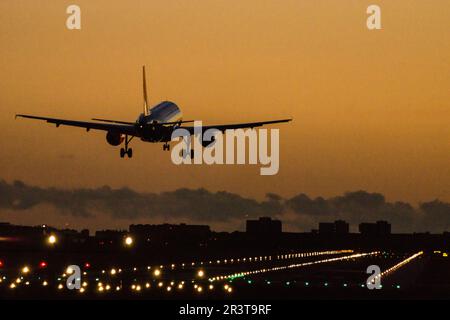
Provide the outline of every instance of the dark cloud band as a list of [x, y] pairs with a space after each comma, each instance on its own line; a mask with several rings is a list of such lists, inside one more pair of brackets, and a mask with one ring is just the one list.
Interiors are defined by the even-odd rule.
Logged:
[[427, 231], [441, 232], [450, 228], [450, 204], [437, 200], [421, 203], [417, 208], [405, 202], [388, 202], [382, 194], [363, 191], [349, 192], [339, 196], [327, 198], [320, 197], [312, 198], [302, 193], [286, 200], [276, 194], [268, 193], [264, 201], [259, 201], [224, 191], [213, 192], [203, 189], [179, 189], [170, 192], [154, 193], [140, 193], [127, 188], [113, 189], [107, 186], [93, 189], [82, 188], [69, 190], [57, 188], [45, 188], [28, 185], [20, 181], [9, 183], [0, 179], [0, 208], [20, 211], [30, 209], [41, 204], [53, 205], [62, 214], [69, 214], [75, 216], [90, 217], [99, 214], [106, 214], [114, 218], [127, 220], [158, 217], [165, 217], [185, 219], [192, 221], [219, 222], [242, 221], [260, 216], [275, 216], [283, 218], [284, 214], [294, 215], [294, 219], [289, 219], [292, 224], [303, 230], [312, 225], [305, 225], [305, 221], [316, 223], [336, 219], [344, 219], [352, 224], [383, 219], [390, 221], [397, 232]]

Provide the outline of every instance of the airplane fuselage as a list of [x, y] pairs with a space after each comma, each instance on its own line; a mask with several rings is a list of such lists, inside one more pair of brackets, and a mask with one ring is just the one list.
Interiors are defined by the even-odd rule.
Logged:
[[166, 142], [171, 140], [171, 135], [173, 131], [178, 125], [170, 126], [158, 125], [159, 123], [176, 122], [182, 120], [182, 114], [180, 109], [175, 103], [168, 101], [164, 101], [151, 108], [148, 115], [141, 113], [136, 122], [142, 141], [151, 142]]

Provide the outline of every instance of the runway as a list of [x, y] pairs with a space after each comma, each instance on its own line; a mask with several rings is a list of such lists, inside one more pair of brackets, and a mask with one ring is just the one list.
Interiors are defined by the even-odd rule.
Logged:
[[[0, 290], [2, 298], [121, 299], [245, 299], [253, 298], [282, 299], [306, 299], [317, 298], [336, 299], [349, 298], [356, 299], [422, 297], [445, 297], [444, 292], [450, 288], [449, 273], [450, 262], [445, 252], [406, 252], [378, 251], [358, 252], [347, 249], [337, 250], [311, 251], [240, 257], [225, 257], [213, 260], [202, 260], [154, 265], [114, 265], [99, 269], [89, 263], [81, 267], [80, 289], [68, 290], [66, 283], [72, 272], [61, 266], [53, 267], [42, 262], [38, 265], [10, 266], [0, 268]], [[370, 290], [367, 286], [367, 280], [370, 275], [366, 271], [369, 265], [375, 265], [380, 267], [381, 288]]]

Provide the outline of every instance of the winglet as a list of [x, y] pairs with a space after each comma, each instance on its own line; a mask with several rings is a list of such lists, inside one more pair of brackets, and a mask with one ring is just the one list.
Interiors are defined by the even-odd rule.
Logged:
[[146, 77], [145, 64], [143, 67], [143, 88], [144, 104], [143, 109], [144, 107], [144, 115], [148, 115], [148, 107], [147, 90]]

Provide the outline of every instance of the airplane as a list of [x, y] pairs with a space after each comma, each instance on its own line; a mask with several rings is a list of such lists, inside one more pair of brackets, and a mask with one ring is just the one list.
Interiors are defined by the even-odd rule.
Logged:
[[[61, 125], [72, 126], [84, 128], [88, 131], [91, 130], [101, 130], [106, 131], [106, 141], [113, 146], [118, 146], [124, 143], [124, 147], [120, 148], [120, 157], [124, 158], [126, 154], [130, 159], [133, 154], [133, 149], [128, 147], [133, 137], [139, 137], [143, 142], [160, 143], [164, 143], [163, 150], [169, 151], [172, 132], [176, 129], [181, 128], [188, 130], [193, 136], [195, 127], [181, 126], [185, 123], [195, 122], [192, 120], [183, 121], [180, 108], [174, 103], [170, 101], [163, 101], [149, 109], [148, 105], [147, 86], [145, 66], [142, 69], [143, 80], [143, 96], [144, 100], [143, 111], [134, 123], [126, 121], [92, 118], [95, 122], [91, 122], [61, 119], [22, 114], [16, 114], [16, 118], [19, 117], [46, 121], [59, 127]], [[224, 133], [227, 129], [250, 128], [259, 127], [264, 125], [288, 122], [293, 119], [284, 119], [280, 120], [276, 120], [245, 123], [203, 126], [203, 130], [214, 128]], [[207, 141], [202, 142], [203, 147], [206, 147], [215, 140]]]

